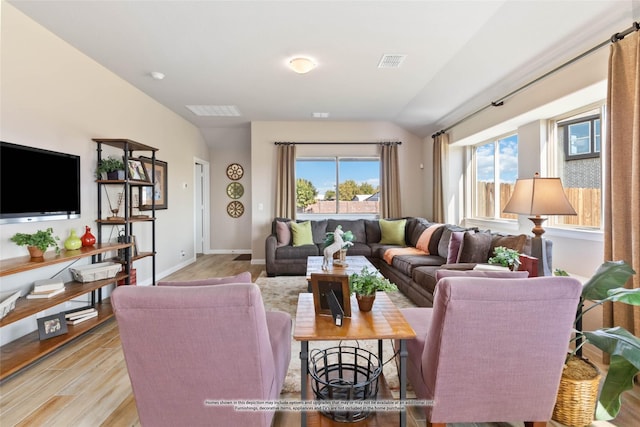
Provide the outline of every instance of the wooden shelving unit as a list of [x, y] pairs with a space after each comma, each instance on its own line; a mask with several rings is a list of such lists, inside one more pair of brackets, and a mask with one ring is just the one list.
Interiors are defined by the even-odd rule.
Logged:
[[[19, 298], [13, 311], [0, 320], [0, 327], [3, 327], [70, 300], [81, 295], [92, 293], [92, 300], [99, 316], [77, 325], [68, 325], [68, 333], [46, 340], [40, 341], [36, 330], [0, 348], [0, 380], [4, 379], [70, 341], [113, 317], [113, 313], [109, 300], [101, 298], [101, 289], [127, 277], [125, 273], [119, 273], [113, 278], [84, 283], [73, 281], [65, 283], [65, 292], [48, 299], [27, 299], [23, 297]], [[40, 260], [34, 260], [27, 256], [8, 259], [0, 261], [0, 277], [33, 270], [52, 265], [68, 262], [87, 257], [91, 257], [94, 262], [105, 253], [131, 247], [131, 243], [115, 243], [113, 244], [97, 244], [91, 247], [86, 247], [73, 251], [63, 251], [56, 255], [49, 254]]]

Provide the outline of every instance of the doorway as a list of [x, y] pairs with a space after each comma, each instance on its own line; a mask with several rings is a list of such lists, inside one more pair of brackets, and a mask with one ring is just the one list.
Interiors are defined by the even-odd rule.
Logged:
[[208, 253], [210, 244], [209, 238], [210, 234], [209, 213], [209, 162], [196, 158], [194, 162], [194, 185], [195, 191], [194, 204], [195, 222], [194, 238], [195, 248], [194, 252], [196, 256]]

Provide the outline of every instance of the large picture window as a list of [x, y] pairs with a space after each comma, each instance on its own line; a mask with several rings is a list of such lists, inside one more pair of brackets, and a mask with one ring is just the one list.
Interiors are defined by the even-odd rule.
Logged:
[[568, 200], [577, 212], [577, 216], [554, 216], [549, 219], [548, 225], [600, 229], [602, 221], [602, 174], [601, 153], [602, 129], [601, 125], [604, 106], [589, 107], [588, 110], [563, 116], [553, 120], [550, 150], [551, 159], [550, 166], [553, 175], [561, 178]]
[[475, 173], [473, 177], [474, 183], [472, 196], [474, 209], [473, 216], [477, 218], [488, 219], [517, 219], [517, 215], [502, 213], [503, 208], [509, 200], [518, 175], [518, 134], [511, 134], [479, 145], [474, 148], [474, 165]]
[[297, 212], [303, 214], [379, 214], [380, 159], [369, 157], [316, 157], [312, 158], [296, 158], [296, 202]]

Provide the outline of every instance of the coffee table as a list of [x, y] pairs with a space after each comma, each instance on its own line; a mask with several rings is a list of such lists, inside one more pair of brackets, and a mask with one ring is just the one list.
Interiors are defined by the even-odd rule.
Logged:
[[[351, 340], [378, 340], [378, 353], [382, 361], [383, 339], [398, 339], [400, 343], [399, 364], [400, 401], [404, 401], [406, 397], [406, 363], [407, 355], [406, 340], [415, 338], [415, 332], [385, 292], [377, 292], [372, 311], [364, 313], [359, 311], [355, 297], [352, 296], [352, 314], [350, 318], [345, 318], [341, 327], [335, 325], [331, 316], [316, 316], [314, 308], [313, 295], [309, 293], [300, 293], [298, 303], [293, 338], [301, 342], [301, 400], [307, 400], [307, 383], [309, 371], [308, 360], [309, 354], [308, 341]], [[406, 411], [400, 410], [400, 427], [406, 427]], [[302, 411], [301, 416], [301, 427], [306, 427], [307, 423], [306, 413]]]
[[323, 274], [348, 275], [355, 273], [360, 273], [363, 267], [367, 267], [371, 271], [378, 271], [368, 260], [365, 256], [347, 256], [346, 259], [347, 267], [339, 266], [332, 263], [328, 264], [328, 270], [322, 270], [323, 256], [309, 256], [307, 259], [307, 265], [306, 278], [309, 282], [312, 273]]

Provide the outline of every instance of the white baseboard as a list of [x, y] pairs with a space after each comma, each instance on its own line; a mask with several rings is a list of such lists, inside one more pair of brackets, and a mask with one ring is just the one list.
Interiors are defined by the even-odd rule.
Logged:
[[264, 265], [266, 264], [266, 260], [264, 259], [252, 259], [251, 261], [251, 265]]
[[[160, 272], [156, 274], [156, 281], [168, 276], [173, 273], [197, 261], [194, 257], [184, 261], [171, 267], [170, 269]], [[148, 283], [149, 285], [151, 281], [149, 278]], [[140, 284], [143, 285], [145, 284]]]
[[215, 249], [211, 250], [211, 249], [207, 251], [207, 254], [251, 254], [253, 250], [249, 249]]

